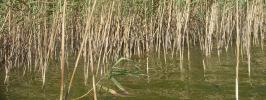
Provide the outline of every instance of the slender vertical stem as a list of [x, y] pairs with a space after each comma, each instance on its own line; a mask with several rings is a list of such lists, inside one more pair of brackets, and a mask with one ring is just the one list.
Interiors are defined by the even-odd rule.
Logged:
[[[78, 65], [82, 52], [82, 51], [85, 46], [83, 45], [87, 44], [87, 41], [89, 37], [89, 35], [88, 31], [91, 26], [91, 23], [92, 15], [94, 11], [97, 0], [95, 0], [92, 8], [90, 12], [89, 13], [90, 8], [88, 8], [88, 10], [85, 29], [84, 36], [84, 38], [81, 44], [81, 47], [80, 48], [76, 59], [74, 68], [72, 73], [71, 78], [69, 82], [68, 90], [68, 94], [70, 93], [72, 84], [74, 79], [74, 78]], [[91, 48], [90, 50], [92, 50]], [[90, 44], [91, 46], [91, 43]]]
[[238, 88], [239, 90], [238, 86], [239, 84], [238, 85], [239, 79], [238, 73], [239, 71], [239, 56], [240, 52], [239, 54], [240, 50], [239, 51], [240, 47], [240, 35], [238, 34], [240, 34], [239, 30], [240, 32], [239, 27], [239, 7], [237, 6], [239, 6], [238, 2], [239, 4], [238, 0], [236, 0], [236, 29], [237, 33], [236, 42], [236, 46], [237, 52], [236, 50], [237, 55], [236, 68], [235, 72], [236, 70], [235, 84], [235, 94], [236, 100], [239, 100], [239, 93]]
[[61, 36], [62, 34], [61, 39], [61, 80], [60, 95], [60, 100], [63, 100], [64, 86], [64, 65], [65, 61], [64, 63], [65, 57], [64, 59], [65, 54], [64, 56], [65, 50], [64, 48], [65, 44], [65, 23], [66, 9], [67, 2], [68, 1], [64, 0], [63, 10], [62, 19], [62, 31]]

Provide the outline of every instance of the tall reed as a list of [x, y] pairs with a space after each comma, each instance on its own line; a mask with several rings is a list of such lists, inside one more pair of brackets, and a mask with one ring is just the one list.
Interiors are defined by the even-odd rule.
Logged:
[[[264, 44], [266, 16], [265, 4], [265, 0], [163, 0], [81, 0], [77, 1], [61, 0], [37, 0], [33, 1], [17, 0], [2, 0], [5, 2], [0, 2], [1, 8], [0, 17], [0, 43], [0, 59], [1, 63], [4, 67], [6, 75], [5, 82], [8, 83], [8, 79], [12, 70], [22, 70], [24, 74], [31, 73], [41, 73], [43, 84], [45, 86], [46, 73], [49, 69], [49, 62], [61, 59], [61, 91], [60, 99], [63, 99], [64, 85], [64, 68], [72, 69], [69, 65], [69, 56], [76, 57], [74, 69], [69, 84], [67, 93], [71, 93], [71, 89], [77, 68], [83, 59], [84, 83], [92, 82], [95, 87], [95, 82], [109, 70], [108, 63], [112, 62], [121, 57], [130, 57], [134, 55], [140, 56], [147, 55], [147, 64], [146, 69], [148, 74], [149, 72], [149, 53], [157, 53], [158, 57], [163, 57], [165, 62], [169, 59], [178, 57], [180, 71], [182, 72], [186, 69], [183, 65], [184, 53], [187, 52], [187, 59], [190, 60], [190, 47], [199, 47], [205, 57], [203, 60], [203, 67], [204, 71], [209, 70], [205, 58], [211, 56], [214, 50], [218, 55], [230, 48], [236, 47], [236, 54], [237, 58], [236, 67], [236, 84], [238, 81], [238, 72], [240, 56], [247, 58], [247, 68], [249, 77], [252, 77], [251, 52], [252, 45], [259, 45], [263, 48]], [[94, 99], [97, 99], [96, 90], [94, 87]]]

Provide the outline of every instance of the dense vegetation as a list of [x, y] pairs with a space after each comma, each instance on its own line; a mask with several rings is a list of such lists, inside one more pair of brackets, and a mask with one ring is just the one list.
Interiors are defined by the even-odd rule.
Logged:
[[[263, 46], [266, 29], [266, 0], [1, 0], [0, 3], [0, 55], [1, 67], [5, 69], [6, 75], [5, 82], [8, 82], [8, 77], [13, 69], [19, 69], [25, 73], [32, 72], [41, 73], [44, 85], [47, 70], [51, 61], [61, 59], [62, 81], [62, 92], [64, 83], [69, 81], [63, 80], [65, 66], [68, 66], [69, 57], [76, 57], [74, 70], [72, 78], [74, 78], [75, 70], [82, 59], [84, 63], [84, 70], [85, 84], [90, 80], [88, 76], [93, 76], [92, 80], [95, 85], [95, 75], [102, 74], [108, 71], [108, 63], [123, 57], [129, 58], [133, 55], [146, 55], [152, 51], [164, 56], [166, 60], [167, 54], [180, 57], [180, 71], [184, 70], [182, 64], [184, 52], [186, 49], [189, 60], [189, 48], [193, 46], [200, 47], [205, 56], [210, 55], [214, 47], [218, 55], [223, 51], [231, 47], [236, 47], [236, 84], [238, 80], [239, 55], [243, 55], [248, 61], [248, 68], [250, 73], [250, 49], [252, 45], [259, 45]], [[70, 89], [72, 80], [70, 82], [69, 90]]]

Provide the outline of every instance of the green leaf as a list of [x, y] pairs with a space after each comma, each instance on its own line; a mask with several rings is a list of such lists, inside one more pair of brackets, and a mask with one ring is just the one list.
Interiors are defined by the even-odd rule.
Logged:
[[115, 67], [116, 66], [121, 62], [125, 60], [126, 61], [132, 61], [130, 59], [124, 58], [120, 58], [120, 59], [116, 61], [116, 63], [111, 67]]
[[122, 85], [113, 77], [112, 76], [111, 80], [120, 90], [127, 94], [128, 94], [128, 93]]

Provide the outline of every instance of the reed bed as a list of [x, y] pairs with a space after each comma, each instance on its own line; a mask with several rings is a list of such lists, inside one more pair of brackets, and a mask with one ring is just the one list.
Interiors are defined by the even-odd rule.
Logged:
[[[41, 73], [43, 84], [45, 86], [46, 73], [49, 69], [49, 62], [60, 59], [61, 63], [62, 78], [61, 83], [61, 94], [60, 99], [63, 100], [64, 84], [70, 83], [67, 90], [70, 94], [72, 81], [75, 76], [75, 70], [79, 65], [81, 59], [84, 63], [84, 84], [88, 84], [88, 82], [93, 81], [94, 93], [94, 99], [96, 100], [96, 80], [110, 70], [107, 64], [123, 57], [129, 58], [134, 55], [147, 55], [147, 74], [149, 69], [148, 62], [149, 52], [154, 52], [158, 53], [158, 57], [163, 54], [165, 61], [171, 56], [176, 56], [180, 58], [180, 72], [184, 70], [183, 66], [184, 52], [187, 51], [188, 59], [190, 59], [189, 48], [194, 47], [199, 47], [205, 57], [212, 55], [213, 51], [217, 51], [217, 56], [229, 48], [236, 48], [236, 56], [237, 60], [236, 67], [236, 88], [238, 85], [238, 73], [239, 63], [239, 57], [242, 55], [248, 62], [247, 69], [251, 77], [251, 47], [254, 45], [260, 45], [263, 50], [266, 27], [266, 0], [78, 0], [1, 0], [0, 24], [0, 56], [1, 65], [5, 70], [6, 75], [4, 83], [8, 83], [9, 75], [12, 71], [17, 69], [26, 73]], [[69, 57], [76, 57], [75, 65], [71, 80], [64, 80], [64, 69], [74, 67], [69, 67]], [[203, 58], [204, 70], [208, 69]], [[93, 76], [91, 80], [89, 76]]]

